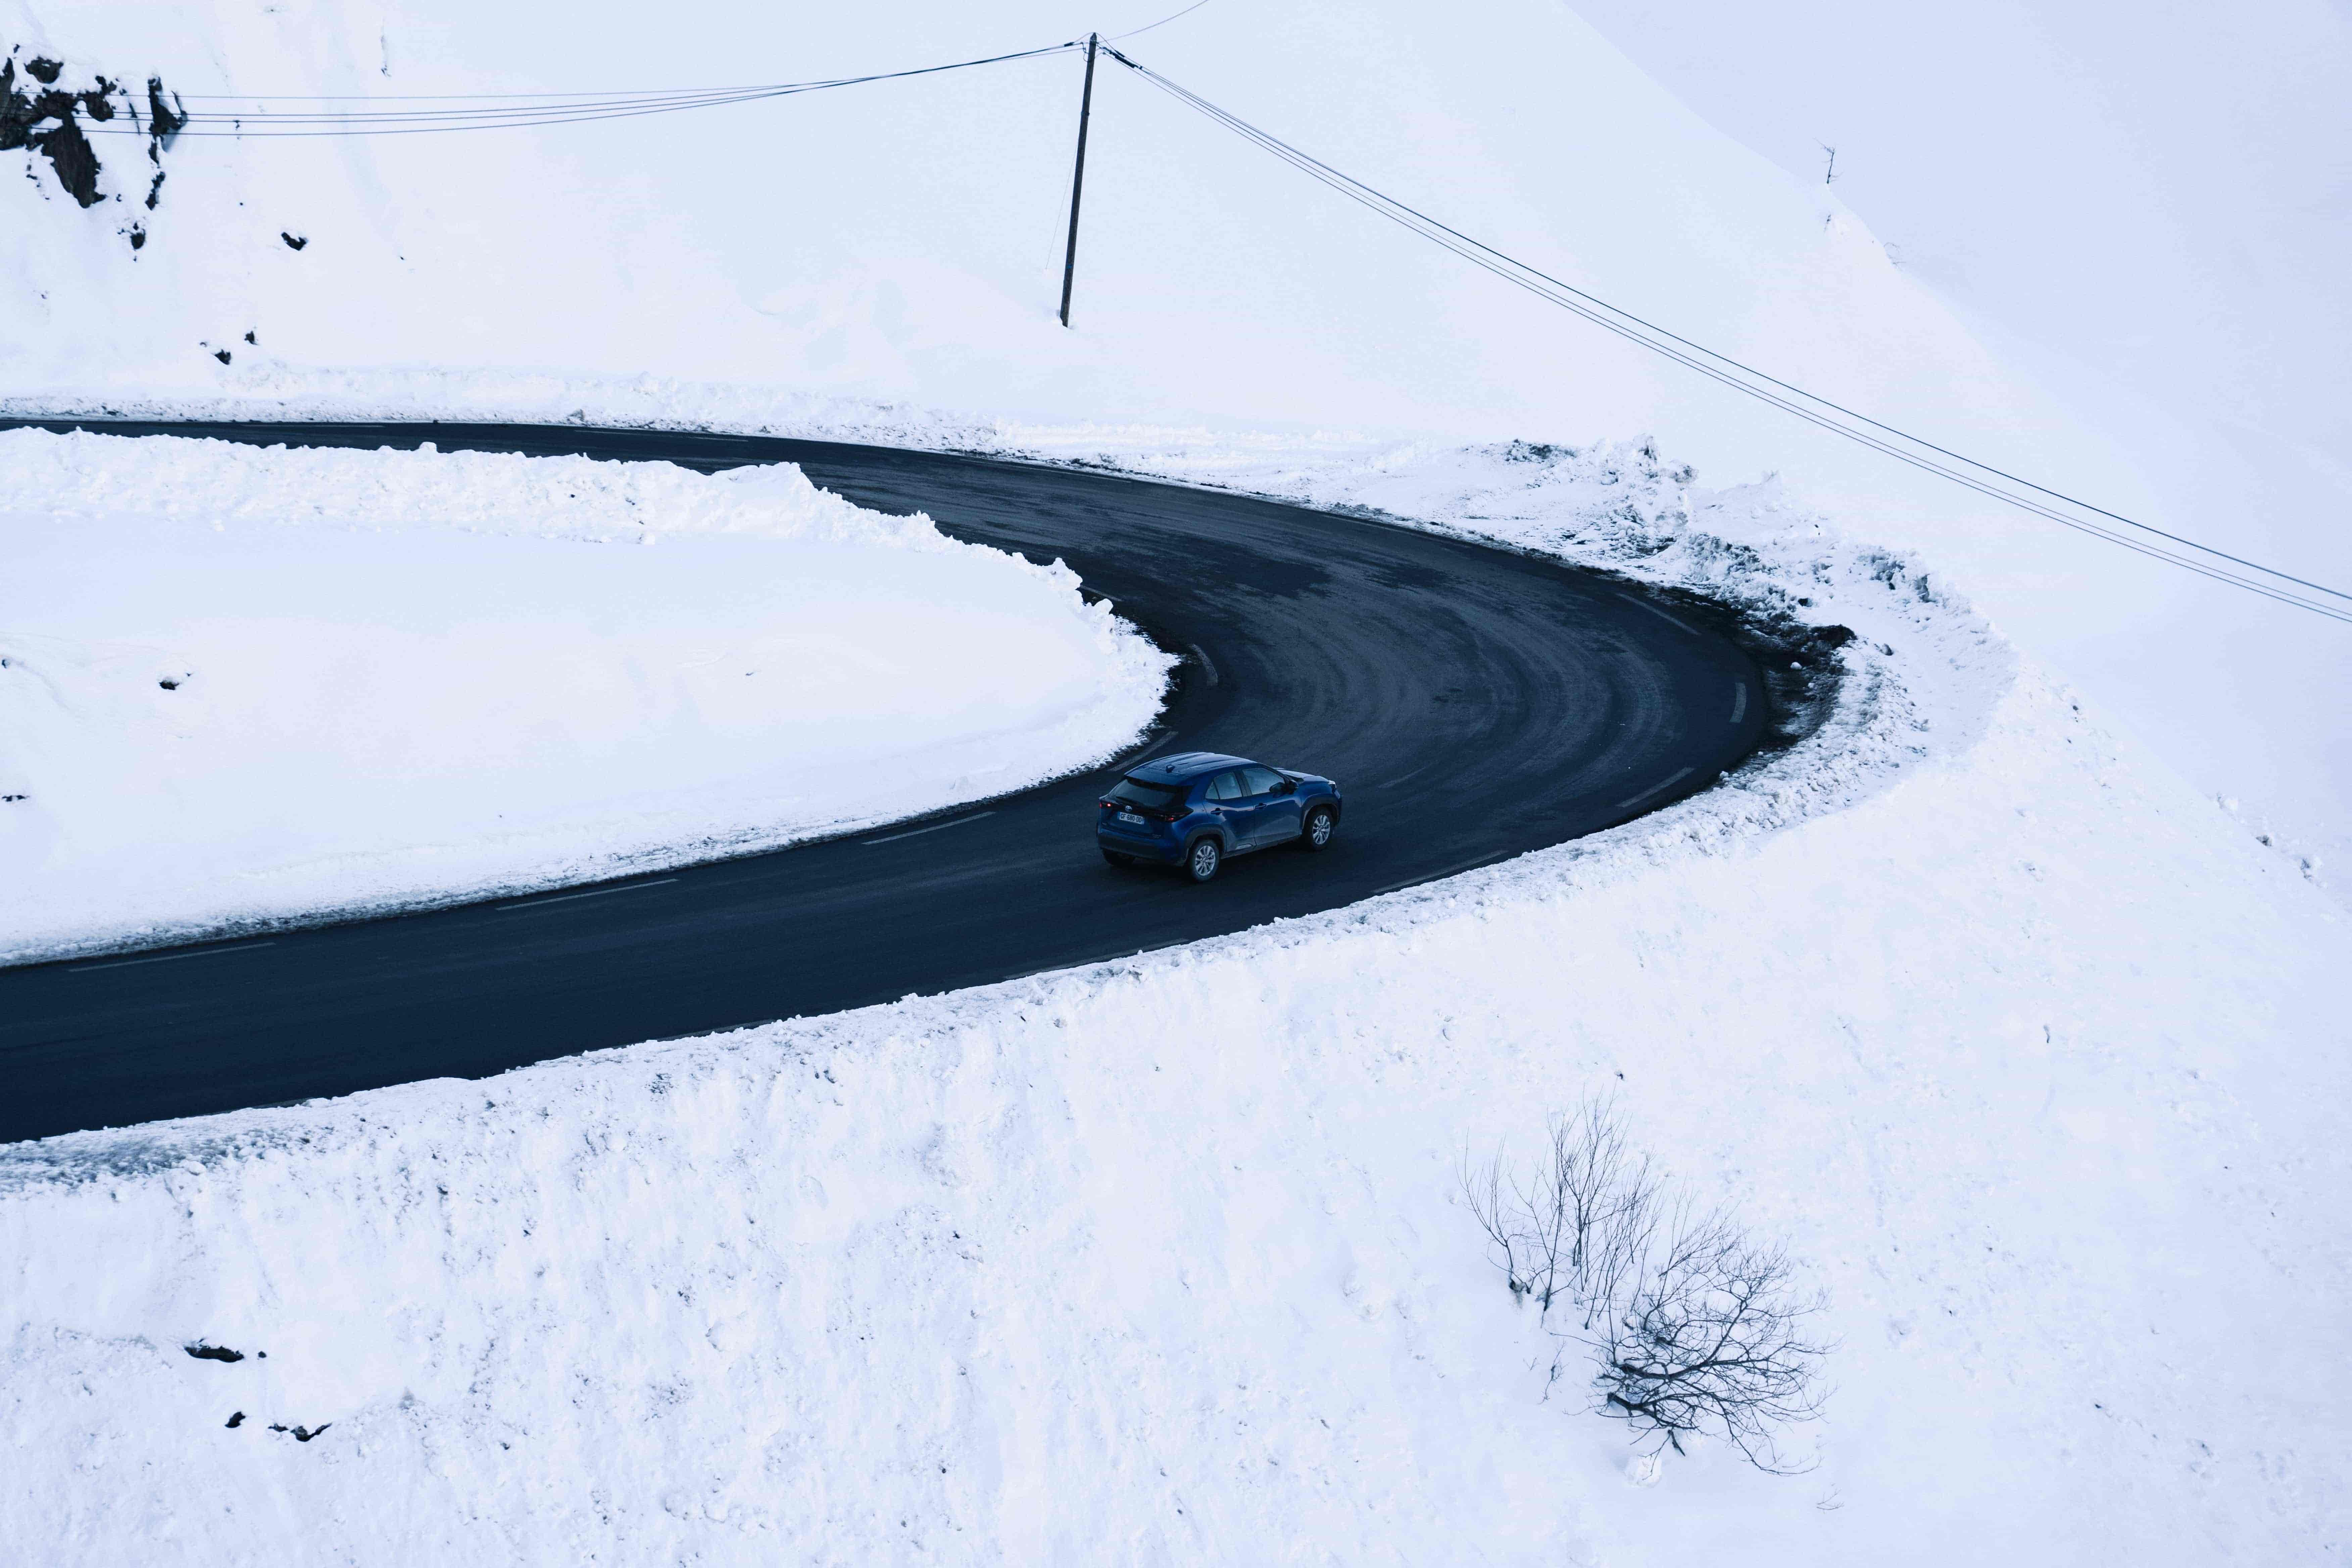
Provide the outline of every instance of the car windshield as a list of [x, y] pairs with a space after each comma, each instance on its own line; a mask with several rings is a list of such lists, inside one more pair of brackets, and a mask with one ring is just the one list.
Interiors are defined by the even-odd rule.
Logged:
[[1183, 793], [1180, 787], [1147, 783], [1132, 778], [1124, 778], [1108, 791], [1106, 798], [1154, 809], [1166, 809], [1181, 800]]

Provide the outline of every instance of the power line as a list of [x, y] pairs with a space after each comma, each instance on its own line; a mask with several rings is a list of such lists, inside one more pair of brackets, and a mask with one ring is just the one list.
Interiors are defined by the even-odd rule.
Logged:
[[[2352, 595], [2148, 525], [1912, 435], [1686, 339], [1517, 259], [1343, 173], [1184, 88], [1104, 43], [1101, 50], [1173, 98], [1358, 204], [1532, 294], [1718, 383], [1878, 452], [2049, 521], [2199, 574], [2339, 621], [2352, 622]], [[250, 98], [193, 94], [196, 102], [366, 104], [362, 110], [190, 110], [174, 134], [200, 136], [360, 136], [535, 127], [676, 112], [889, 80], [903, 79], [1090, 48], [1092, 38], [946, 64], [860, 76], [723, 89], [581, 93]], [[89, 133], [147, 135], [133, 108], [130, 124], [92, 123]], [[1121, 37], [1146, 32], [1191, 14], [1208, 0], [1195, 3]], [[392, 103], [463, 104], [455, 108], [385, 109], [374, 106]]]
[[[405, 102], [467, 105], [452, 108], [318, 110], [263, 109], [245, 111], [200, 108], [189, 109], [176, 135], [236, 137], [407, 134], [553, 125], [664, 113], [761, 100], [837, 88], [920, 77], [1060, 53], [1085, 47], [1080, 40], [1053, 46], [923, 68], [852, 77], [724, 89], [567, 94], [463, 95], [400, 99], [300, 98], [239, 99], [218, 95], [194, 95], [194, 102], [277, 103]], [[131, 124], [94, 123], [84, 129], [94, 133], [148, 135], [133, 115]]]
[[[2152, 527], [1955, 452], [1819, 396], [1675, 334], [1519, 261], [1323, 163], [1108, 46], [1104, 51], [1171, 97], [1350, 199], [1527, 291], [1733, 389], [1890, 457], [2042, 518], [2224, 583], [2337, 620], [2352, 623], [2352, 595]], [[2099, 517], [2148, 537], [2140, 538], [2097, 521]], [[2049, 502], [2063, 502], [2092, 516], [2063, 512]]]
[[1117, 42], [1151, 31], [1186, 16], [1208, 4], [1210, 0], [1193, 0], [1191, 4], [1179, 10], [1154, 22], [1116, 36], [1104, 42]]

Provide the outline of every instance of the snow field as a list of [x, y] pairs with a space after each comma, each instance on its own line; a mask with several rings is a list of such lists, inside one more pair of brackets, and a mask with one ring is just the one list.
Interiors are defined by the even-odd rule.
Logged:
[[[1382, 904], [1116, 968], [507, 1076], [10, 1151], [0, 1209], [11, 1340], [0, 1531], [68, 1559], [242, 1563], [273, 1552], [381, 1562], [1171, 1559], [1821, 1563], [2326, 1561], [2346, 1546], [2344, 1371], [2300, 1352], [2284, 1382], [2252, 1352], [2345, 1338], [2344, 924], [2297, 866], [2087, 722], [2038, 669], [2058, 668], [2192, 776], [2320, 847], [2342, 842], [2341, 637], [1917, 480], [1717, 395], [1337, 206], [1116, 75], [1099, 84], [1076, 332], [1053, 325], [1076, 62], [927, 89], [506, 138], [180, 144], [144, 249], [35, 179], [8, 182], [11, 408], [549, 417], [830, 434], [1097, 461], [1482, 532], [1857, 628], [1843, 704], [1817, 742], [1656, 821]], [[1314, 4], [1208, 10], [1136, 46], [1188, 85], [1595, 292], [1872, 413], [2152, 521], [2331, 579], [2326, 495], [2271, 417], [2312, 378], [2281, 379], [2253, 429], [2095, 384], [1948, 309], [2003, 301], [1919, 285], [1837, 197], [1717, 135], [1559, 7]], [[1630, 1487], [1620, 1428], [1540, 1399], [1545, 1345], [1447, 1202], [1452, 1159], [1609, 1088], [1684, 1184], [1788, 1235], [1832, 1293], [1834, 1394], [1811, 1477], [1768, 1481], [1711, 1452]], [[902, 65], [913, 32], [944, 58], [1134, 23], [1067, 8], [676, 14], [645, 49], [620, 7], [551, 35], [530, 7], [345, 5], [308, 16], [50, 0], [7, 37], [127, 79], [152, 68], [189, 91], [435, 92], [718, 79], [697, 65], [738, 58], [775, 78]], [[1655, 429], [1715, 483], [1775, 469], [1791, 485], [1694, 490], [1630, 442], [1513, 461], [1505, 437]], [[77, 689], [146, 755], [173, 742], [144, 674]], [[2235, 381], [2166, 329], [2127, 347], [2242, 407]], [[289, 582], [379, 571], [358, 547], [268, 552]], [[258, 563], [173, 545], [178, 571], [229, 594]], [[443, 888], [504, 851], [480, 837], [409, 869]], [[2275, 208], [2258, 168], [2216, 142], [2232, 202]], [[1956, 580], [2029, 651], [2022, 668], [1948, 593]], [[1935, 564], [1843, 546], [1810, 506]], [[1780, 45], [1833, 77], [1846, 53], [1777, 25]], [[195, 1335], [272, 1353], [225, 1367], [180, 1352]], [[2042, 258], [2052, 235], [2035, 217], [1986, 245]], [[2259, 268], [2271, 253], [2226, 223], [2189, 226]], [[1948, 131], [1984, 199], [1982, 126]], [[2031, 148], [2080, 184], [2083, 145]], [[2208, 342], [2263, 357], [2226, 311]], [[2037, 264], [2025, 298], [2075, 312]], [[629, 632], [667, 659], [678, 626]], [[1742, 83], [1795, 102], [1748, 59]]]
[[222, 442], [0, 432], [0, 530], [12, 568], [0, 590], [0, 792], [23, 797], [0, 805], [1, 958], [590, 878], [852, 827], [1017, 788], [1111, 753], [1156, 712], [1168, 660], [1102, 607], [1085, 605], [1070, 572], [944, 538], [924, 518], [887, 519], [816, 490], [790, 467], [702, 476], [669, 466], [425, 452], [261, 451]]
[[[1044, 1561], [2262, 1563], [2318, 1559], [2342, 1540], [2346, 1373], [2319, 1363], [2285, 1388], [2231, 1370], [2287, 1303], [2325, 1343], [2344, 1331], [2347, 1054], [2336, 985], [2352, 943], [2336, 907], [2128, 742], [2111, 739], [1910, 562], [1843, 544], [1769, 487], [1706, 493], [1643, 447], [1418, 449], [1273, 437], [1242, 449], [1141, 430], [1024, 433], [1019, 444], [1313, 500], [1404, 514], [1854, 628], [1838, 710], [1809, 741], [1654, 818], [1427, 889], [1138, 961], [708, 1039], [276, 1110], [22, 1145], [0, 1156], [0, 1242], [20, 1323], [0, 1389], [25, 1466], [0, 1492], [0, 1530], [148, 1561], [213, 1563], [300, 1548], [360, 1561]], [[1609, 1091], [1694, 1197], [1733, 1201], [1828, 1289], [1832, 1401], [1791, 1446], [1819, 1468], [1778, 1479], [1709, 1448], [1640, 1486], [1622, 1429], [1542, 1384], [1551, 1344], [1509, 1298], [1451, 1191], [1459, 1154], [1538, 1138], [1546, 1113]], [[197, 1340], [270, 1354], [226, 1367], [183, 1352]]]

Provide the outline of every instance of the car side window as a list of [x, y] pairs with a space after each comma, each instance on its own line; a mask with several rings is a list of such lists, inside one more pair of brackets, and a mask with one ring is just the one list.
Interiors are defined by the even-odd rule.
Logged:
[[1246, 796], [1259, 796], [1272, 794], [1278, 789], [1282, 782], [1282, 776], [1271, 768], [1255, 765], [1241, 770], [1241, 793]]
[[1240, 785], [1241, 770], [1230, 770], [1218, 775], [1211, 782], [1206, 792], [1206, 799], [1213, 802], [1224, 802], [1240, 798], [1244, 793]]

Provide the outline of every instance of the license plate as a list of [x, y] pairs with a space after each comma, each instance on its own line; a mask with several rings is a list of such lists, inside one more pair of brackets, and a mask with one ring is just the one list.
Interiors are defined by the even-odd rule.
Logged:
[[1141, 826], [1145, 825], [1146, 820], [1141, 815], [1122, 811], [1118, 814], [1117, 819], [1121, 822]]

